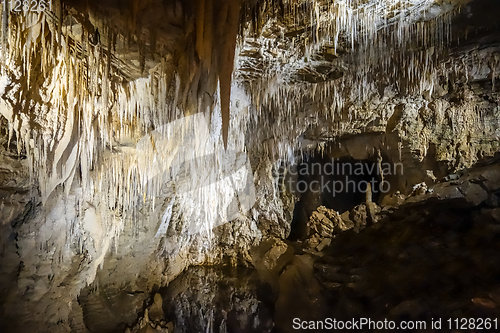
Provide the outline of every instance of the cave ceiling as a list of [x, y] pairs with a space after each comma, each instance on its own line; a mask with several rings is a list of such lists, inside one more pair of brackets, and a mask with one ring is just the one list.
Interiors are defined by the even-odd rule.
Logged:
[[165, 74], [170, 85], [180, 84], [181, 96], [175, 99], [185, 114], [203, 111], [211, 112], [214, 104], [214, 94], [219, 94], [221, 102], [224, 141], [227, 145], [227, 129], [229, 125], [229, 105], [231, 80], [243, 83], [254, 98], [254, 104], [267, 110], [279, 108], [297, 111], [311, 106], [344, 120], [350, 102], [363, 100], [373, 85], [383, 92], [385, 87], [393, 85], [402, 93], [429, 90], [430, 74], [449, 59], [449, 49], [455, 50], [458, 42], [477, 32], [488, 28], [494, 24], [494, 19], [483, 17], [490, 15], [487, 5], [472, 14], [469, 6], [462, 12], [469, 0], [436, 1], [432, 0], [334, 1], [255, 1], [234, 2], [193, 0], [189, 1], [131, 1], [128, 5], [115, 1], [88, 1], [84, 4], [74, 1], [63, 1], [61, 28], [73, 43], [73, 52], [84, 57], [86, 43], [100, 44], [99, 52], [109, 55], [112, 69], [108, 70], [111, 81], [126, 82], [143, 77]]
[[[238, 4], [238, 28], [236, 69], [235, 78], [249, 83], [265, 76], [279, 76], [285, 83], [319, 83], [340, 78], [346, 69], [342, 59], [350, 54], [362, 51], [367, 44], [373, 44], [378, 37], [385, 42], [388, 35], [398, 34], [386, 47], [397, 51], [404, 38], [413, 36], [403, 36], [414, 25], [434, 20], [467, 4], [471, 0], [458, 0], [438, 1], [433, 0], [335, 1], [251, 1]], [[62, 27], [74, 41], [76, 50], [81, 50], [82, 39], [94, 43], [96, 30], [99, 35], [99, 42], [105, 50], [112, 48], [112, 64], [123, 79], [128, 81], [149, 75], [149, 71], [165, 59], [179, 60], [182, 56], [188, 56], [189, 50], [200, 39], [209, 39], [206, 31], [200, 30], [199, 12], [203, 11], [212, 17], [214, 22], [218, 19], [217, 2], [203, 0], [193, 1], [132, 1], [128, 4], [116, 1], [62, 1], [63, 11]], [[197, 48], [194, 61], [200, 61], [203, 54]], [[429, 47], [432, 42], [432, 32], [428, 32]], [[118, 47], [120, 37], [126, 42]], [[54, 25], [59, 19], [53, 16]]]
[[[177, 74], [183, 94], [177, 101], [182, 104], [185, 115], [213, 108], [213, 96], [219, 83], [223, 114], [229, 113], [230, 82], [234, 78], [250, 87], [257, 86], [261, 90], [274, 83], [306, 90], [332, 86], [326, 83], [344, 78], [353, 84], [367, 84], [366, 80], [379, 81], [392, 81], [377, 76], [396, 76], [397, 70], [391, 75], [387, 68], [399, 66], [403, 72], [416, 64], [408, 58], [415, 56], [426, 62], [425, 55], [431, 53], [437, 63], [438, 51], [469, 32], [493, 24], [490, 20], [475, 22], [476, 26], [452, 25], [456, 31], [451, 32], [451, 21], [470, 0], [403, 0], [366, 1], [356, 0], [332, 1], [214, 1], [201, 0], [179, 1], [131, 1], [127, 3], [109, 0], [84, 2], [67, 0], [54, 2], [55, 13], [48, 12], [46, 18], [51, 31], [68, 39], [71, 54], [83, 60], [92, 52], [108, 63], [106, 70], [111, 82], [122, 83], [157, 74], [155, 70], [161, 67], [172, 85], [175, 79], [173, 73]], [[38, 47], [35, 42], [23, 45], [18, 41], [20, 49]], [[22, 15], [13, 14], [18, 22], [27, 20]], [[32, 22], [19, 25], [20, 29], [29, 29]], [[227, 117], [223, 119], [224, 127], [229, 126]], [[418, 82], [409, 82], [409, 86], [416, 86]], [[421, 71], [414, 71], [417, 77]]]

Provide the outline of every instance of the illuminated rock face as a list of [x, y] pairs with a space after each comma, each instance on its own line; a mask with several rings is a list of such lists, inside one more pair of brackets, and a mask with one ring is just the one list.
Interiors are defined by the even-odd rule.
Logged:
[[26, 321], [68, 331], [78, 323], [80, 307], [75, 300], [81, 289], [93, 283], [144, 291], [169, 282], [188, 265], [206, 263], [251, 264], [250, 249], [265, 237], [288, 237], [296, 197], [276, 188], [278, 167], [299, 161], [302, 152], [320, 152], [327, 146], [336, 147], [325, 152], [332, 156], [371, 160], [379, 154], [387, 161], [404, 161], [406, 177], [391, 180], [395, 188], [406, 193], [417, 183], [430, 180], [429, 171], [439, 177], [467, 168], [500, 150], [500, 105], [497, 79], [500, 72], [500, 40], [497, 30], [487, 29], [498, 6], [491, 0], [483, 7], [475, 1], [392, 0], [378, 1], [252, 1], [244, 2], [195, 0], [191, 1], [132, 1], [129, 8], [107, 1], [88, 1], [87, 8], [75, 1], [54, 1], [52, 11], [34, 14], [3, 12], [0, 91], [0, 196], [2, 231], [2, 313], [17, 330], [35, 331]]

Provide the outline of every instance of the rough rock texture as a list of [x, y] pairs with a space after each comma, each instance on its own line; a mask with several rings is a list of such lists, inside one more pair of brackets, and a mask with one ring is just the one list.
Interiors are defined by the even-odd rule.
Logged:
[[[460, 182], [452, 181], [437, 184], [429, 188], [432, 192], [408, 197], [399, 207], [380, 211], [377, 215], [381, 221], [358, 231], [349, 230], [330, 237], [330, 244], [320, 249], [311, 249], [306, 241], [293, 243], [294, 251], [288, 258], [276, 279], [279, 287], [275, 293], [274, 323], [278, 332], [295, 332], [293, 318], [300, 318], [312, 330], [319, 330], [317, 326], [309, 326], [327, 318], [349, 321], [355, 318], [369, 318], [374, 321], [394, 321], [396, 325], [409, 320], [425, 322], [427, 331], [438, 332], [442, 330], [431, 329], [432, 318], [442, 318], [444, 325], [449, 318], [497, 318], [499, 314], [498, 281], [499, 270], [497, 260], [500, 215], [498, 208], [499, 183], [490, 187], [482, 186], [482, 191], [475, 192], [468, 198], [461, 194], [460, 188], [479, 182], [492, 184], [500, 173], [498, 161], [463, 174]], [[370, 331], [369, 327], [363, 327], [360, 331]], [[327, 213], [324, 208], [319, 208], [320, 212]], [[351, 213], [360, 212], [357, 207]]]
[[[498, 317], [498, 301], [496, 297], [498, 285], [498, 266], [494, 257], [497, 251], [498, 219], [494, 219], [496, 208], [485, 208], [477, 201], [477, 205], [462, 197], [457, 199], [450, 196], [448, 188], [456, 189], [481, 175], [499, 175], [499, 164], [477, 170], [465, 176], [463, 184], [451, 184], [435, 185], [434, 191], [438, 197], [439, 203], [425, 195], [411, 197], [396, 211], [377, 224], [364, 230], [361, 234], [345, 233], [335, 238], [327, 253], [315, 263], [316, 276], [328, 292], [324, 294], [330, 303], [330, 315], [345, 319], [367, 315], [376, 320], [383, 318], [390, 320], [421, 320], [429, 322], [431, 318], [480, 317]], [[474, 208], [464, 208], [464, 202], [469, 202]], [[488, 195], [497, 195], [499, 190], [492, 190]], [[347, 255], [338, 256], [341, 251]], [[472, 272], [469, 267], [476, 267]]]
[[165, 300], [168, 300], [168, 304], [165, 308], [165, 316], [168, 320], [172, 320], [174, 328], [173, 332], [203, 332], [207, 331], [230, 332], [270, 332], [273, 327], [272, 314], [273, 310], [272, 295], [264, 284], [259, 281], [257, 272], [253, 270], [242, 271], [234, 268], [223, 270], [216, 268], [198, 267], [189, 269], [180, 276], [162, 293]]
[[331, 237], [335, 233], [339, 233], [346, 230], [353, 228], [354, 224], [344, 220], [338, 212], [334, 211], [323, 206], [320, 206], [317, 211], [313, 212], [308, 225], [310, 231], [310, 235], [317, 234], [322, 237]]

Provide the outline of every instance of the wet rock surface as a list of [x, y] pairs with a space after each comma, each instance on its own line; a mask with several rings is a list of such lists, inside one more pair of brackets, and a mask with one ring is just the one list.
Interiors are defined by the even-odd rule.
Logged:
[[[459, 183], [456, 179], [429, 186], [424, 193], [416, 193], [405, 200], [398, 195], [398, 207], [388, 206], [373, 210], [378, 222], [365, 224], [356, 231], [354, 223], [344, 230], [336, 229], [338, 223], [351, 216], [360, 221], [367, 220], [366, 203], [342, 214], [320, 206], [309, 222], [316, 225], [311, 237], [305, 241], [285, 242], [277, 238], [266, 238], [250, 252], [256, 269], [209, 267], [189, 268], [158, 294], [150, 296], [149, 306], [131, 332], [294, 332], [293, 321], [296, 317], [303, 321], [320, 321], [329, 318], [348, 321], [353, 319], [392, 320], [397, 323], [413, 320], [425, 321], [429, 332], [432, 319], [481, 318], [497, 319], [500, 315], [500, 268], [497, 259], [500, 248], [500, 211], [497, 198], [500, 188], [500, 183], [492, 181], [500, 174], [500, 164], [491, 164], [472, 170], [461, 175]], [[478, 191], [466, 192], [477, 182], [491, 184]]]
[[[313, 252], [307, 249], [309, 242], [297, 244], [295, 262], [300, 256], [308, 255], [314, 268], [314, 279], [321, 286], [315, 297], [309, 293], [309, 302], [300, 305], [303, 310], [296, 310], [297, 317], [303, 320], [318, 320], [316, 314], [321, 312], [322, 319], [329, 317], [341, 320], [350, 320], [354, 318], [369, 318], [373, 320], [425, 320], [429, 326], [432, 318], [498, 318], [500, 314], [500, 305], [497, 295], [500, 285], [500, 271], [496, 258], [499, 251], [500, 227], [499, 207], [492, 205], [498, 193], [500, 182], [488, 188], [484, 186], [477, 190], [471, 184], [496, 179], [500, 173], [500, 166], [496, 164], [474, 170], [462, 176], [459, 181], [450, 181], [434, 185], [431, 192], [418, 193], [410, 197], [391, 213], [383, 210], [377, 213], [380, 221], [358, 232], [351, 230], [333, 236], [330, 245], [321, 251]], [[276, 318], [276, 324], [280, 332], [292, 332], [292, 318]], [[293, 263], [280, 275], [280, 281], [294, 272]], [[323, 305], [314, 315], [307, 312], [318, 302]], [[358, 207], [352, 210], [350, 215], [363, 216]], [[305, 284], [300, 288], [300, 283], [295, 286], [305, 292], [311, 284]], [[324, 212], [324, 208], [320, 208], [317, 213]], [[304, 251], [313, 255], [299, 253]]]
[[184, 272], [165, 289], [162, 293], [166, 320], [172, 322], [174, 327], [173, 332], [270, 332], [273, 328], [273, 315], [274, 309], [273, 296], [269, 286], [260, 281], [257, 271], [241, 268], [193, 267]]
[[137, 319], [137, 315], [143, 308], [149, 295], [143, 292], [127, 290], [114, 289], [107, 287], [100, 288], [93, 286], [90, 288], [85, 288], [78, 297], [85, 325], [85, 331], [90, 332], [123, 332], [127, 326], [134, 324]]

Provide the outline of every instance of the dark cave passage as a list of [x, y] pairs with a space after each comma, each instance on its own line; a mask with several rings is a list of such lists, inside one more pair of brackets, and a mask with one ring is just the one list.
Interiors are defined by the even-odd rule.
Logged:
[[318, 207], [323, 206], [341, 213], [348, 211], [366, 201], [368, 185], [371, 189], [372, 195], [372, 201], [376, 202], [379, 198], [381, 193], [389, 190], [382, 185], [378, 164], [368, 160], [357, 160], [350, 157], [332, 158], [308, 155], [298, 166], [295, 172], [297, 178], [295, 182], [288, 180], [289, 190], [301, 197], [295, 206], [291, 229], [290, 239], [300, 239], [306, 237], [307, 231], [307, 223], [311, 215]]

